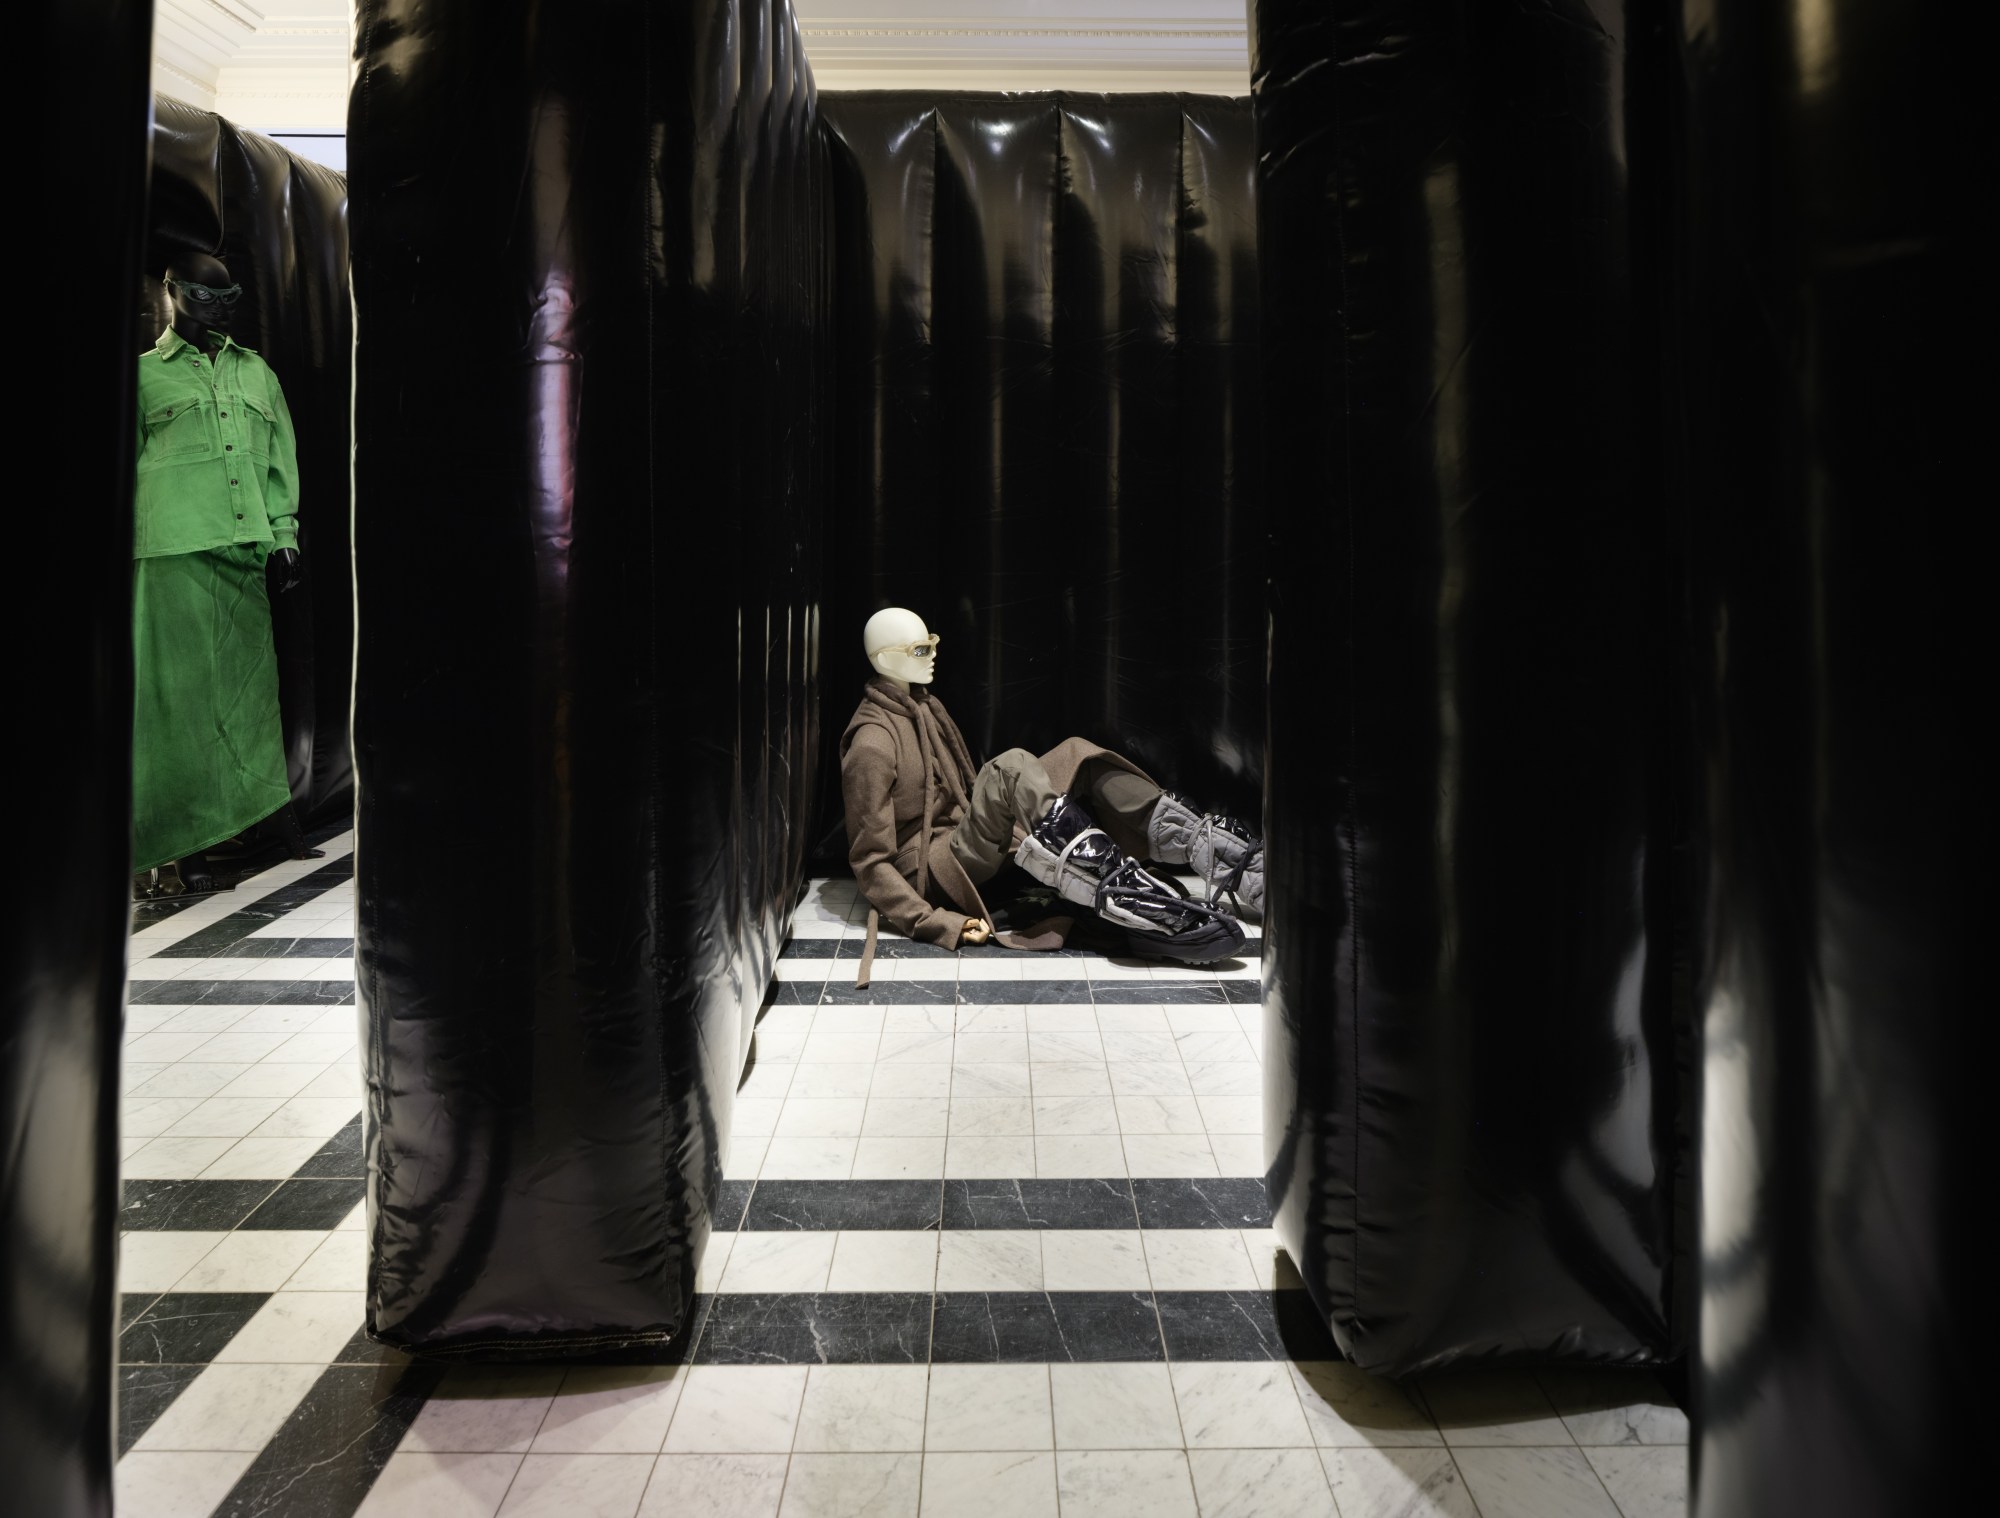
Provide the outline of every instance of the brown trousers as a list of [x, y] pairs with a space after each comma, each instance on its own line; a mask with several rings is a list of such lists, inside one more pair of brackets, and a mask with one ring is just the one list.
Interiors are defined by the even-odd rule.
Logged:
[[[991, 879], [1013, 852], [1017, 825], [1024, 833], [1042, 817], [1057, 794], [1041, 758], [1017, 747], [997, 755], [977, 772], [966, 813], [952, 832], [949, 848], [975, 885]], [[1087, 762], [1079, 773], [1074, 793], [1096, 823], [1123, 822], [1126, 833], [1143, 837], [1153, 809], [1163, 792], [1147, 778], [1100, 762]]]

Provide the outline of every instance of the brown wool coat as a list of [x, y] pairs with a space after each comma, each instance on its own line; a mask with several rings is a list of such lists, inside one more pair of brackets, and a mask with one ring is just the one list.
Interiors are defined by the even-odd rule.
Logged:
[[[860, 891], [891, 928], [911, 938], [956, 948], [968, 917], [991, 918], [980, 894], [949, 848], [951, 833], [966, 811], [976, 769], [964, 739], [940, 700], [921, 685], [905, 691], [884, 677], [870, 680], [840, 742], [841, 768], [849, 857]], [[1079, 738], [1069, 738], [1041, 759], [1058, 794], [1071, 790], [1088, 764], [1104, 764], [1140, 775], [1144, 772], [1113, 752]], [[1146, 839], [1126, 835], [1109, 819], [1105, 829], [1126, 852], [1143, 857]], [[1016, 947], [1029, 947], [1029, 941], [1007, 935], [1000, 941]], [[1059, 939], [1035, 939], [1034, 946], [1053, 946]]]

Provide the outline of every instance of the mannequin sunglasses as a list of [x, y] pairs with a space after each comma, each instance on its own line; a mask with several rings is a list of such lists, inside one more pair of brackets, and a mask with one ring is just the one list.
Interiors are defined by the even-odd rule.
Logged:
[[905, 645], [890, 645], [871, 651], [871, 656], [892, 652], [905, 654], [911, 658], [923, 659], [932, 657], [940, 641], [940, 634], [931, 634], [927, 638]]
[[240, 283], [220, 289], [189, 281], [180, 280], [168, 277], [165, 281], [169, 286], [185, 295], [197, 305], [213, 305], [234, 306], [243, 292]]

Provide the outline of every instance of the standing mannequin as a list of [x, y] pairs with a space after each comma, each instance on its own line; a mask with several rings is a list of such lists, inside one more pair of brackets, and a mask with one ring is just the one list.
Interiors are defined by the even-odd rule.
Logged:
[[269, 818], [294, 857], [312, 857], [289, 803], [266, 575], [267, 561], [282, 593], [301, 579], [296, 540], [297, 467], [292, 425], [280, 385], [264, 360], [227, 336], [230, 311], [241, 292], [219, 259], [192, 252], [177, 257], [167, 271], [174, 323], [139, 360], [134, 560], [134, 867], [143, 874], [175, 860], [190, 892], [217, 888], [203, 852]]
[[1012, 748], [975, 771], [961, 734], [929, 687], [937, 665], [937, 639], [914, 612], [891, 607], [870, 618], [862, 639], [875, 673], [841, 741], [842, 780], [851, 863], [864, 896], [898, 932], [949, 947], [986, 941], [993, 931], [978, 890], [1011, 855], [1023, 870], [1126, 933], [1133, 952], [1200, 963], [1230, 955], [1243, 946], [1242, 928], [1218, 908], [1188, 902], [1138, 866], [1140, 857], [1195, 864], [1212, 888], [1241, 894], [1261, 908], [1262, 846], [1228, 818], [1204, 817], [1123, 757], [1082, 739], [1071, 738], [1044, 756]]

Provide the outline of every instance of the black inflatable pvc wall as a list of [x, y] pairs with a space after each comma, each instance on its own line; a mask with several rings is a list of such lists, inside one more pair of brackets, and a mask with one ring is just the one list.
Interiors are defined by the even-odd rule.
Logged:
[[1262, 0], [1252, 6], [1272, 524], [1268, 787], [1271, 908], [1266, 941], [1266, 1134], [1275, 1225], [1344, 1350], [1358, 1365], [1395, 1374], [1495, 1356], [1642, 1363], [1682, 1348], [1689, 1080], [1675, 883], [1679, 820], [1669, 642], [1677, 619], [1671, 529], [1633, 448], [1642, 389], [1632, 350], [1624, 33], [1617, 6], [1418, 8]]
[[156, 98], [150, 230], [133, 337], [135, 353], [149, 347], [172, 321], [160, 276], [175, 253], [192, 249], [221, 257], [245, 292], [232, 317], [232, 336], [267, 359], [283, 386], [296, 431], [300, 472], [299, 539], [304, 578], [293, 590], [272, 599], [285, 744], [294, 805], [307, 824], [336, 817], [352, 800], [348, 727], [353, 641], [349, 495], [352, 320], [348, 286], [345, 176], [292, 154], [258, 134], [164, 96]]
[[[1046, 749], [1074, 732], [1111, 745], [1207, 803], [1256, 816], [1261, 804], [1264, 645], [1260, 420], [1252, 130], [1247, 102], [1195, 95], [829, 93], [822, 103], [834, 147], [837, 341], [836, 487], [828, 541], [828, 700], [844, 709], [868, 673], [858, 638], [868, 614], [888, 603], [913, 606], [942, 637], [939, 679], [975, 750]], [[838, 830], [837, 767], [831, 765], [822, 821]]]
[[667, 1341], [685, 1330], [748, 1036], [797, 887], [817, 730], [812, 696], [824, 475], [825, 163], [810, 74], [782, 0], [668, 6], [620, 0], [567, 11], [519, 0], [370, 0], [359, 9], [360, 69], [349, 112], [358, 375], [356, 420], [358, 951], [370, 1165], [368, 1331], [409, 1348], [486, 1353]]
[[1983, 271], [1972, 266], [1970, 222], [1982, 198], [1965, 174], [1977, 92], [1957, 16], [1938, 5], [1869, 0], [1785, 12], [1738, 0], [1683, 9], [1672, 37], [1686, 135], [1676, 218], [1683, 234], [1671, 322], [1682, 403], [1672, 420], [1693, 548], [1691, 652], [1700, 725], [1707, 943], [1697, 996], [1704, 1043], [1700, 1356], [1694, 1513], [1707, 1518], [1793, 1513], [1836, 1518], [1947, 1511], [1964, 1501], [1952, 1451], [1976, 1446], [1990, 1252], [1981, 1242], [1990, 1080], [1971, 1028], [1988, 1020], [1981, 814], [1993, 787], [1974, 728], [1990, 677], [1988, 554], [1968, 534], [1988, 457], [1983, 387], [1967, 383], [1954, 349], [1973, 350]]
[[44, 443], [16, 450], [23, 467], [8, 548], [24, 575], [4, 604], [16, 724], [14, 845], [0, 945], [5, 1001], [0, 1020], [0, 1448], [8, 1511], [54, 1518], [110, 1518], [112, 1503], [120, 1054], [131, 854], [131, 524], [135, 378], [127, 308], [145, 237], [152, 4], [131, 0], [81, 0], [48, 10], [37, 56], [90, 61], [64, 83], [65, 120], [28, 154], [27, 204], [60, 209], [63, 283], [59, 340], [41, 346], [56, 377]]

